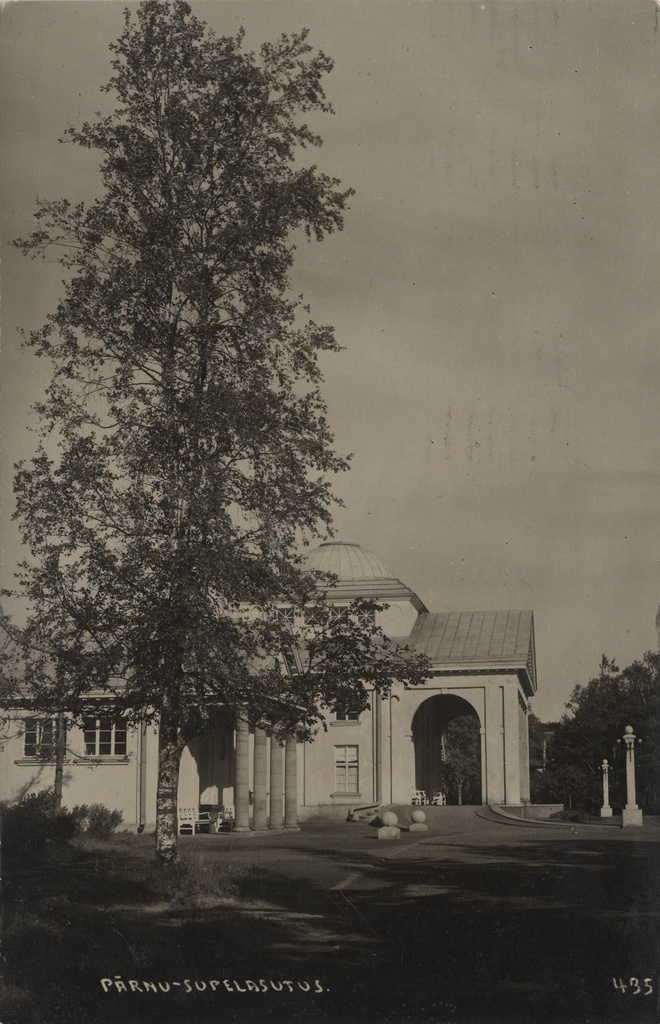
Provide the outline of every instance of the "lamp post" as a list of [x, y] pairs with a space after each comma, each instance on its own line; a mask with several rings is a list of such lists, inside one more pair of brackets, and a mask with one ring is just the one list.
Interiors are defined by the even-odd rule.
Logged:
[[636, 738], [631, 727], [626, 725], [623, 738], [625, 746], [627, 799], [626, 805], [622, 813], [622, 827], [633, 826], [642, 826], [642, 811], [637, 807], [636, 799], [634, 747]]
[[609, 765], [607, 759], [604, 759], [601, 766], [603, 785], [603, 806], [601, 807], [600, 814], [601, 817], [611, 817], [613, 812], [609, 802]]

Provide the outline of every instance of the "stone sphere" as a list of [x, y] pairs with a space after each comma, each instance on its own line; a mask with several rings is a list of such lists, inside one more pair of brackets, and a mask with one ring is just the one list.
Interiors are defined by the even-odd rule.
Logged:
[[413, 823], [423, 823], [426, 819], [426, 815], [424, 811], [418, 808], [411, 811], [411, 819]]
[[396, 826], [398, 819], [396, 814], [392, 811], [387, 811], [381, 815], [381, 821], [383, 825], [389, 827]]
[[629, 735], [633, 733], [633, 728], [630, 726], [626, 726], [624, 730], [625, 734], [627, 734]]

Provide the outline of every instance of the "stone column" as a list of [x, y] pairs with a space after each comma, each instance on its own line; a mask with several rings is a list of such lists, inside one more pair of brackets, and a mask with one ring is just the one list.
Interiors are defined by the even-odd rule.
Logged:
[[298, 795], [297, 750], [297, 742], [295, 737], [291, 737], [286, 741], [285, 756], [285, 828], [298, 828]]
[[236, 720], [236, 752], [235, 775], [235, 831], [249, 831], [249, 725], [246, 713], [238, 713]]
[[270, 742], [270, 829], [281, 829], [283, 825], [284, 768], [282, 747], [273, 733], [271, 733]]
[[[392, 740], [391, 728], [392, 724], [392, 700], [391, 693], [381, 704], [381, 726], [379, 740], [381, 751], [381, 787], [380, 796], [384, 804], [389, 804], [393, 802]], [[407, 803], [412, 795], [405, 794], [402, 802]]]
[[254, 735], [254, 786], [253, 829], [259, 831], [266, 830], [268, 826], [267, 815], [267, 735], [265, 729], [256, 725]]

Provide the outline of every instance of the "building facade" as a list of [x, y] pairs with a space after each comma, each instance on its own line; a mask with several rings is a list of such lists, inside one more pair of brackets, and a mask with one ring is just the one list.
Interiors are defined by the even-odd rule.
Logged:
[[[297, 827], [298, 822], [318, 815], [344, 818], [350, 810], [360, 806], [411, 804], [414, 792], [423, 791], [430, 800], [441, 788], [444, 735], [452, 721], [468, 716], [479, 736], [481, 804], [517, 805], [529, 801], [528, 704], [537, 689], [532, 611], [429, 612], [419, 597], [393, 575], [377, 557], [357, 544], [324, 543], [308, 556], [308, 568], [331, 572], [339, 579], [328, 597], [338, 609], [359, 597], [374, 599], [388, 606], [374, 618], [388, 636], [428, 655], [432, 675], [419, 687], [394, 686], [386, 699], [374, 698], [363, 714], [331, 714], [312, 741], [299, 743], [292, 739], [282, 747], [271, 734], [268, 721], [251, 724], [246, 719], [235, 721], [220, 707], [212, 730], [187, 744], [180, 764], [179, 807], [209, 809], [233, 808], [237, 830]], [[132, 729], [119, 719], [89, 716], [81, 725], [68, 728], [64, 776], [64, 805], [99, 802], [122, 811], [126, 827], [151, 826], [155, 823], [158, 728], [149, 724]], [[18, 710], [5, 720], [0, 756], [2, 799], [11, 801], [54, 784], [54, 725]], [[282, 607], [283, 616], [294, 612]]]

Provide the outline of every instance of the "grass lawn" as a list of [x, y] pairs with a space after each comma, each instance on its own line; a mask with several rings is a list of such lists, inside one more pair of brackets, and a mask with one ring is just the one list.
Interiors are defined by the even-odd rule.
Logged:
[[366, 827], [341, 824], [258, 841], [205, 836], [182, 843], [182, 867], [162, 877], [152, 866], [153, 836], [120, 835], [107, 843], [53, 844], [36, 859], [6, 866], [4, 879], [4, 949], [6, 986], [0, 1018], [3, 1024], [99, 1024], [249, 1021], [298, 1022], [476, 1022], [632, 1024], [658, 1021], [658, 841], [644, 829], [635, 841], [620, 841], [620, 830], [574, 833], [488, 826], [430, 836], [421, 843], [380, 844]]

